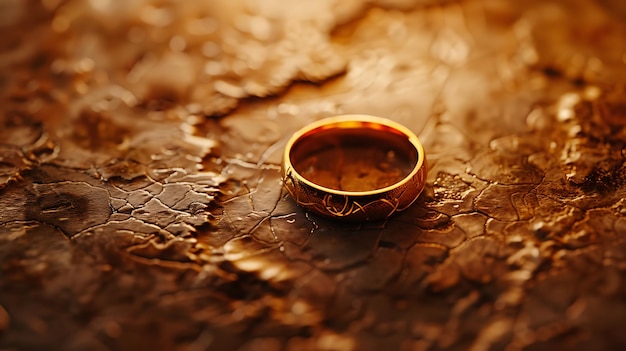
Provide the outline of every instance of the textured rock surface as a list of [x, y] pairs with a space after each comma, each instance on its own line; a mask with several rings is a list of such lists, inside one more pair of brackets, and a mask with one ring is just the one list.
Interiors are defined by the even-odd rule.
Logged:
[[[229, 1], [5, 1], [0, 4], [0, 293], [0, 348], [11, 350], [445, 350], [615, 350], [626, 346], [623, 324], [626, 319], [626, 128], [626, 7], [616, 0], [510, 1], [482, 0], [454, 1]], [[300, 210], [282, 188], [278, 171], [282, 148], [292, 132], [314, 120], [347, 112], [386, 116], [414, 130], [424, 143], [430, 166], [427, 188], [414, 206], [384, 223], [340, 224], [317, 218]]]

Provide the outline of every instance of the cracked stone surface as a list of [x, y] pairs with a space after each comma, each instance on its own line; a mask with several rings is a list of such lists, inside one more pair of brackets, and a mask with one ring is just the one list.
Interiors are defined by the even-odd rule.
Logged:
[[[195, 2], [155, 1], [4, 0], [0, 4], [0, 220], [0, 350], [333, 350], [614, 350], [626, 347], [626, 201], [626, 6], [616, 0], [583, 1], [410, 0], [238, 1], [223, 0]], [[430, 169], [427, 186], [415, 205], [383, 222], [344, 224], [313, 216], [295, 205], [280, 181], [280, 157], [290, 133], [317, 119], [345, 113], [366, 113], [390, 118], [411, 128], [424, 143]]]

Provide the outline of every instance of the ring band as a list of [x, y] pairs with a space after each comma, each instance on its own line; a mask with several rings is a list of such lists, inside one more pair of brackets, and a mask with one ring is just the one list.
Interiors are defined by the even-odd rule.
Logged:
[[282, 160], [282, 174], [283, 184], [297, 204], [317, 214], [332, 218], [353, 221], [369, 221], [385, 219], [394, 213], [408, 208], [418, 197], [422, 191], [426, 182], [427, 168], [423, 147], [416, 135], [404, 126], [384, 118], [366, 115], [342, 115], [324, 119], [313, 123], [296, 132], [287, 143]]

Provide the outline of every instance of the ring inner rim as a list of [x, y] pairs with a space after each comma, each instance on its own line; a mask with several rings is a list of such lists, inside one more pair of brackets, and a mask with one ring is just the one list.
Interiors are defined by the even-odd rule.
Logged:
[[[360, 115], [347, 115], [325, 119], [306, 127], [295, 133], [289, 142], [285, 151], [285, 162], [297, 176], [299, 181], [301, 181], [313, 188], [331, 194], [355, 196], [364, 196], [384, 193], [402, 186], [407, 182], [414, 177], [417, 172], [422, 168], [424, 161], [424, 153], [423, 148], [415, 134], [405, 127], [395, 122], [382, 118], [372, 116]], [[302, 175], [295, 167], [291, 158], [299, 155], [295, 153], [299, 145], [312, 141], [307, 139], [322, 132], [334, 132], [341, 133], [342, 129], [353, 133], [357, 130], [365, 130], [381, 134], [387, 133], [392, 135], [387, 138], [395, 138], [406, 144], [406, 148], [402, 152], [410, 159], [413, 153], [416, 160], [413, 167], [409, 173], [400, 180], [388, 186], [365, 191], [357, 191], [341, 190], [325, 186], [317, 183]]]

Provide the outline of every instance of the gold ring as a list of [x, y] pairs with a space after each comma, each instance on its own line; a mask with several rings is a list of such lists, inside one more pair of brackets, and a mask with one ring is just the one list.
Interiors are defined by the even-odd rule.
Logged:
[[311, 124], [296, 132], [287, 143], [282, 160], [282, 174], [283, 184], [297, 204], [317, 214], [328, 217], [353, 221], [365, 221], [385, 219], [394, 213], [408, 208], [418, 197], [422, 191], [426, 182], [427, 168], [423, 147], [416, 135], [404, 126], [384, 118], [365, 115], [343, 115], [324, 119]]

